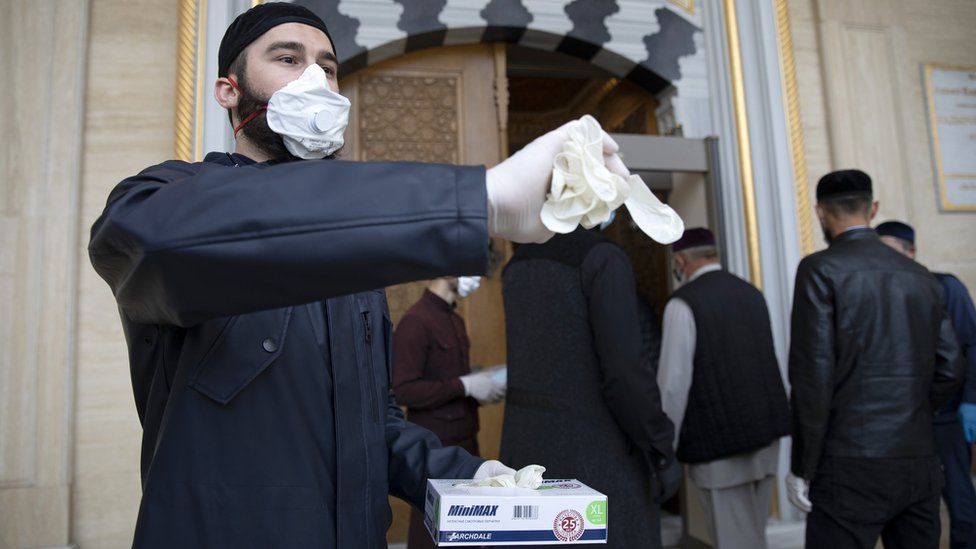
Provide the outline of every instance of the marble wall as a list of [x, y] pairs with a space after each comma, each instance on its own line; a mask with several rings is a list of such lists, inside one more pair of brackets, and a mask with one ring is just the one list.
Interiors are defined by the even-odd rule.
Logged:
[[829, 170], [857, 167], [872, 175], [880, 206], [878, 222], [895, 218], [912, 224], [917, 230], [918, 259], [932, 270], [953, 272], [974, 292], [976, 281], [976, 212], [940, 212], [927, 121], [922, 65], [929, 63], [976, 66], [976, 4], [966, 0], [860, 0], [856, 3], [842, 0], [789, 0], [811, 195], [817, 179]]
[[141, 429], [134, 405], [121, 324], [111, 291], [91, 267], [87, 257], [88, 229], [101, 211], [111, 188], [125, 177], [173, 156], [173, 149], [177, 0], [92, 0], [87, 55], [88, 77], [84, 115], [84, 139], [79, 228], [76, 251], [79, 255], [77, 306], [78, 339], [74, 418], [74, 473], [70, 541], [85, 549], [130, 547], [140, 495], [139, 460]]

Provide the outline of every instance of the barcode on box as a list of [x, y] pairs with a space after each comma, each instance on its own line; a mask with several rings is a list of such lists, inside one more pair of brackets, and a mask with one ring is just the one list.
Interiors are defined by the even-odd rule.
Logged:
[[517, 520], [521, 519], [526, 520], [538, 519], [539, 506], [527, 505], [513, 506], [513, 519]]

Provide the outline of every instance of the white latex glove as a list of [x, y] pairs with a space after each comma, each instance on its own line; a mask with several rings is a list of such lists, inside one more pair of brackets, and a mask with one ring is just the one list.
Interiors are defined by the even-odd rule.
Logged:
[[788, 473], [785, 482], [788, 492], [788, 497], [790, 502], [801, 511], [808, 513], [812, 510], [812, 504], [809, 499], [809, 482], [802, 478], [796, 476], [792, 473]]
[[541, 218], [545, 227], [557, 233], [569, 233], [581, 226], [589, 230], [611, 219], [615, 210], [623, 205], [627, 208], [634, 223], [646, 234], [659, 243], [668, 244], [678, 240], [684, 231], [683, 222], [674, 210], [657, 199], [639, 176], [630, 174], [618, 155], [606, 152], [603, 147], [604, 133], [599, 123], [591, 116], [585, 115], [567, 128], [568, 138], [554, 161], [550, 193], [541, 211]]
[[480, 404], [493, 404], [498, 402], [504, 397], [506, 388], [505, 384], [500, 383], [493, 378], [488, 372], [479, 372], [466, 375], [459, 378], [463, 385], [465, 390], [465, 395], [475, 398]]
[[[459, 485], [460, 486], [476, 488], [519, 488], [535, 490], [541, 485], [545, 467], [537, 465], [528, 465], [517, 472], [497, 461], [486, 461], [476, 473], [473, 482]], [[487, 475], [479, 478], [480, 474]]]
[[515, 476], [516, 471], [513, 469], [496, 460], [487, 460], [478, 468], [473, 477], [474, 480], [480, 480], [501, 475], [510, 475]]
[[[499, 164], [487, 170], [486, 179], [488, 206], [488, 226], [490, 234], [520, 243], [544, 243], [555, 234], [545, 227], [541, 220], [540, 213], [550, 187], [554, 158], [561, 152], [563, 144], [568, 137], [568, 126], [570, 122], [537, 138], [513, 155]], [[606, 132], [602, 132], [604, 155], [616, 154], [619, 147]]]

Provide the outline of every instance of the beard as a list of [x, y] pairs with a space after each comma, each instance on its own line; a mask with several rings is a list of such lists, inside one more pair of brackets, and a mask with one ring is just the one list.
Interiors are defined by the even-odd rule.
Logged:
[[241, 128], [240, 132], [259, 149], [272, 159], [280, 160], [290, 158], [291, 156], [284, 144], [283, 138], [268, 126], [265, 106], [270, 98], [261, 97], [250, 87], [247, 77], [241, 74], [238, 84], [241, 89], [241, 99], [238, 106], [238, 120], [243, 120], [256, 111], [262, 111]]
[[[249, 84], [246, 74], [241, 74], [238, 83], [241, 90], [241, 99], [238, 105], [238, 119], [242, 121], [256, 111], [261, 111], [257, 115], [241, 128], [240, 132], [259, 149], [272, 159], [277, 160], [301, 160], [290, 153], [284, 143], [282, 136], [271, 129], [268, 125], [265, 106], [269, 103], [270, 97], [264, 98], [258, 95]], [[328, 160], [338, 159], [343, 151], [345, 146], [322, 159]]]

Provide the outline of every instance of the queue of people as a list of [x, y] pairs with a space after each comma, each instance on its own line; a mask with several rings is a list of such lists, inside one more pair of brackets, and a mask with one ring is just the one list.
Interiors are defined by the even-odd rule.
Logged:
[[[579, 478], [610, 497], [611, 547], [661, 547], [659, 506], [679, 489], [684, 462], [698, 487], [717, 548], [762, 547], [780, 437], [793, 436], [789, 499], [807, 515], [808, 548], [873, 547], [880, 536], [888, 548], [937, 547], [940, 493], [949, 504], [953, 547], [969, 547], [976, 533], [976, 500], [968, 474], [971, 444], [976, 437], [976, 375], [976, 334], [976, 316], [967, 290], [951, 275], [935, 277], [914, 259], [914, 232], [904, 223], [869, 228], [877, 209], [869, 176], [855, 169], [827, 174], [817, 186], [817, 213], [830, 247], [802, 260], [796, 277], [789, 358], [789, 401], [773, 348], [768, 310], [760, 291], [722, 269], [714, 237], [707, 229], [690, 230], [671, 249], [680, 286], [666, 306], [659, 362], [653, 360], [627, 254], [595, 230], [555, 236], [540, 220], [554, 160], [568, 136], [565, 125], [542, 136], [493, 168], [386, 162], [330, 162], [341, 148], [349, 104], [337, 91], [338, 60], [326, 22], [297, 3], [266, 3], [239, 15], [221, 40], [214, 97], [228, 112], [237, 142], [234, 152], [208, 154], [202, 162], [166, 161], [118, 183], [92, 230], [89, 259], [115, 295], [128, 346], [133, 390], [143, 431], [142, 495], [133, 547], [385, 547], [392, 493], [422, 510], [428, 478], [485, 479], [531, 463], [544, 464], [550, 475]], [[488, 239], [493, 236], [521, 243], [503, 276], [509, 357], [507, 386], [486, 372], [472, 372], [465, 326], [451, 308], [473, 290], [488, 264]], [[477, 407], [507, 398], [500, 461], [479, 458]], [[424, 295], [394, 330], [382, 287], [422, 279], [431, 280]], [[605, 167], [625, 171], [612, 138], [602, 135]], [[332, 125], [309, 137], [309, 105]], [[411, 547], [424, 537], [414, 514]]]

